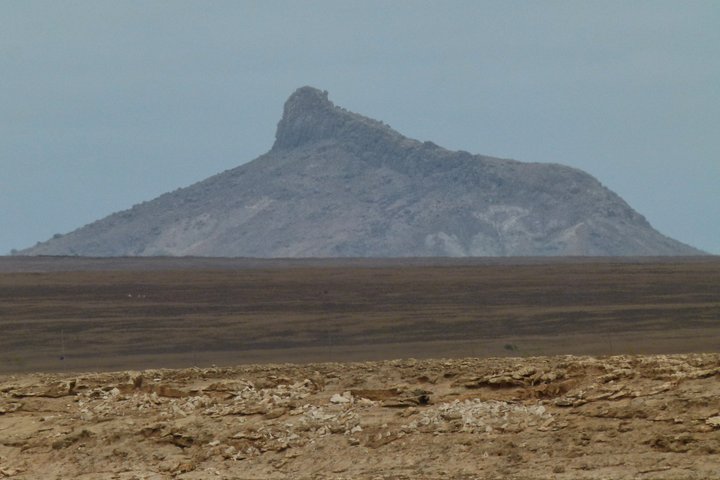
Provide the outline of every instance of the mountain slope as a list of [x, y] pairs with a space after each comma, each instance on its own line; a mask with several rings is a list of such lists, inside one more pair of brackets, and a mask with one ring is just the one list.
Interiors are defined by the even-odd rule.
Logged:
[[290, 257], [340, 256], [491, 256], [514, 255], [690, 255], [702, 252], [660, 234], [622, 199], [583, 171], [559, 165], [526, 163], [450, 151], [431, 143], [409, 139], [379, 122], [342, 109], [328, 100], [326, 92], [303, 86], [287, 99], [272, 150], [251, 162], [105, 218], [63, 236], [39, 244], [19, 253], [29, 255], [139, 256], [162, 255]]

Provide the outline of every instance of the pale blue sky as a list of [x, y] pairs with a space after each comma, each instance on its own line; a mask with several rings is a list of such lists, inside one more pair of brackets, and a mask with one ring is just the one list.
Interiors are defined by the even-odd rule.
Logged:
[[720, 1], [436, 1], [117, 1], [0, 1], [0, 254], [29, 246], [54, 234], [67, 232], [106, 215], [254, 159], [271, 147], [284, 100], [298, 87], [306, 84], [330, 91], [330, 100], [351, 110], [384, 121], [403, 134], [450, 148], [524, 161], [564, 163], [587, 171], [618, 193], [664, 234], [720, 255]]

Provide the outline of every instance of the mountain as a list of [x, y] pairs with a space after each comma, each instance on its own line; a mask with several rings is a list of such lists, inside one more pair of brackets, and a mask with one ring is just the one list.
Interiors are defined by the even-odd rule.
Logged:
[[24, 255], [139, 256], [169, 255], [280, 257], [349, 257], [571, 255], [693, 255], [701, 252], [661, 234], [623, 200], [588, 174], [570, 167], [553, 164], [528, 163], [446, 150], [431, 142], [421, 142], [405, 137], [386, 125], [334, 105], [326, 92], [303, 86], [287, 99], [271, 150], [252, 161], [185, 188], [161, 196], [20, 252]]

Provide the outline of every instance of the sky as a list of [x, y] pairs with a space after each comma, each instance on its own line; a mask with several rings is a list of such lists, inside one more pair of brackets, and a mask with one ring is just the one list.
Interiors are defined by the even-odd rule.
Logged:
[[299, 86], [310, 85], [327, 91], [334, 104], [385, 122], [404, 135], [455, 150], [532, 162], [560, 163], [585, 170], [621, 196], [663, 233], [711, 253], [720, 254], [720, 7], [719, 1], [512, 1], [333, 0], [329, 1], [95, 0], [73, 1], [0, 0], [0, 255], [36, 243], [251, 160], [270, 149], [285, 99]]

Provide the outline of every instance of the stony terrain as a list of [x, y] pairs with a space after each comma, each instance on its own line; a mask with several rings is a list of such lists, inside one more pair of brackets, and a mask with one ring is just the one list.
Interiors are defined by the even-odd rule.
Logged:
[[98, 373], [0, 375], [0, 478], [153, 479], [471, 479], [475, 478], [582, 479], [699, 479], [720, 478], [720, 354], [693, 354], [664, 356], [556, 357], [389, 361], [357, 363], [285, 364]]
[[720, 479], [720, 354], [720, 336], [720, 261], [716, 258], [531, 259], [285, 260], [142, 258], [118, 259], [0, 257], [0, 479], [396, 479], [551, 478]]
[[272, 150], [251, 162], [105, 218], [77, 230], [19, 252], [24, 255], [131, 256], [175, 255], [243, 257], [340, 257], [632, 255], [694, 255], [702, 252], [660, 234], [621, 198], [585, 172], [561, 165], [528, 163], [447, 150], [435, 144], [406, 138], [386, 125], [333, 105], [326, 92], [303, 86], [287, 99]]

